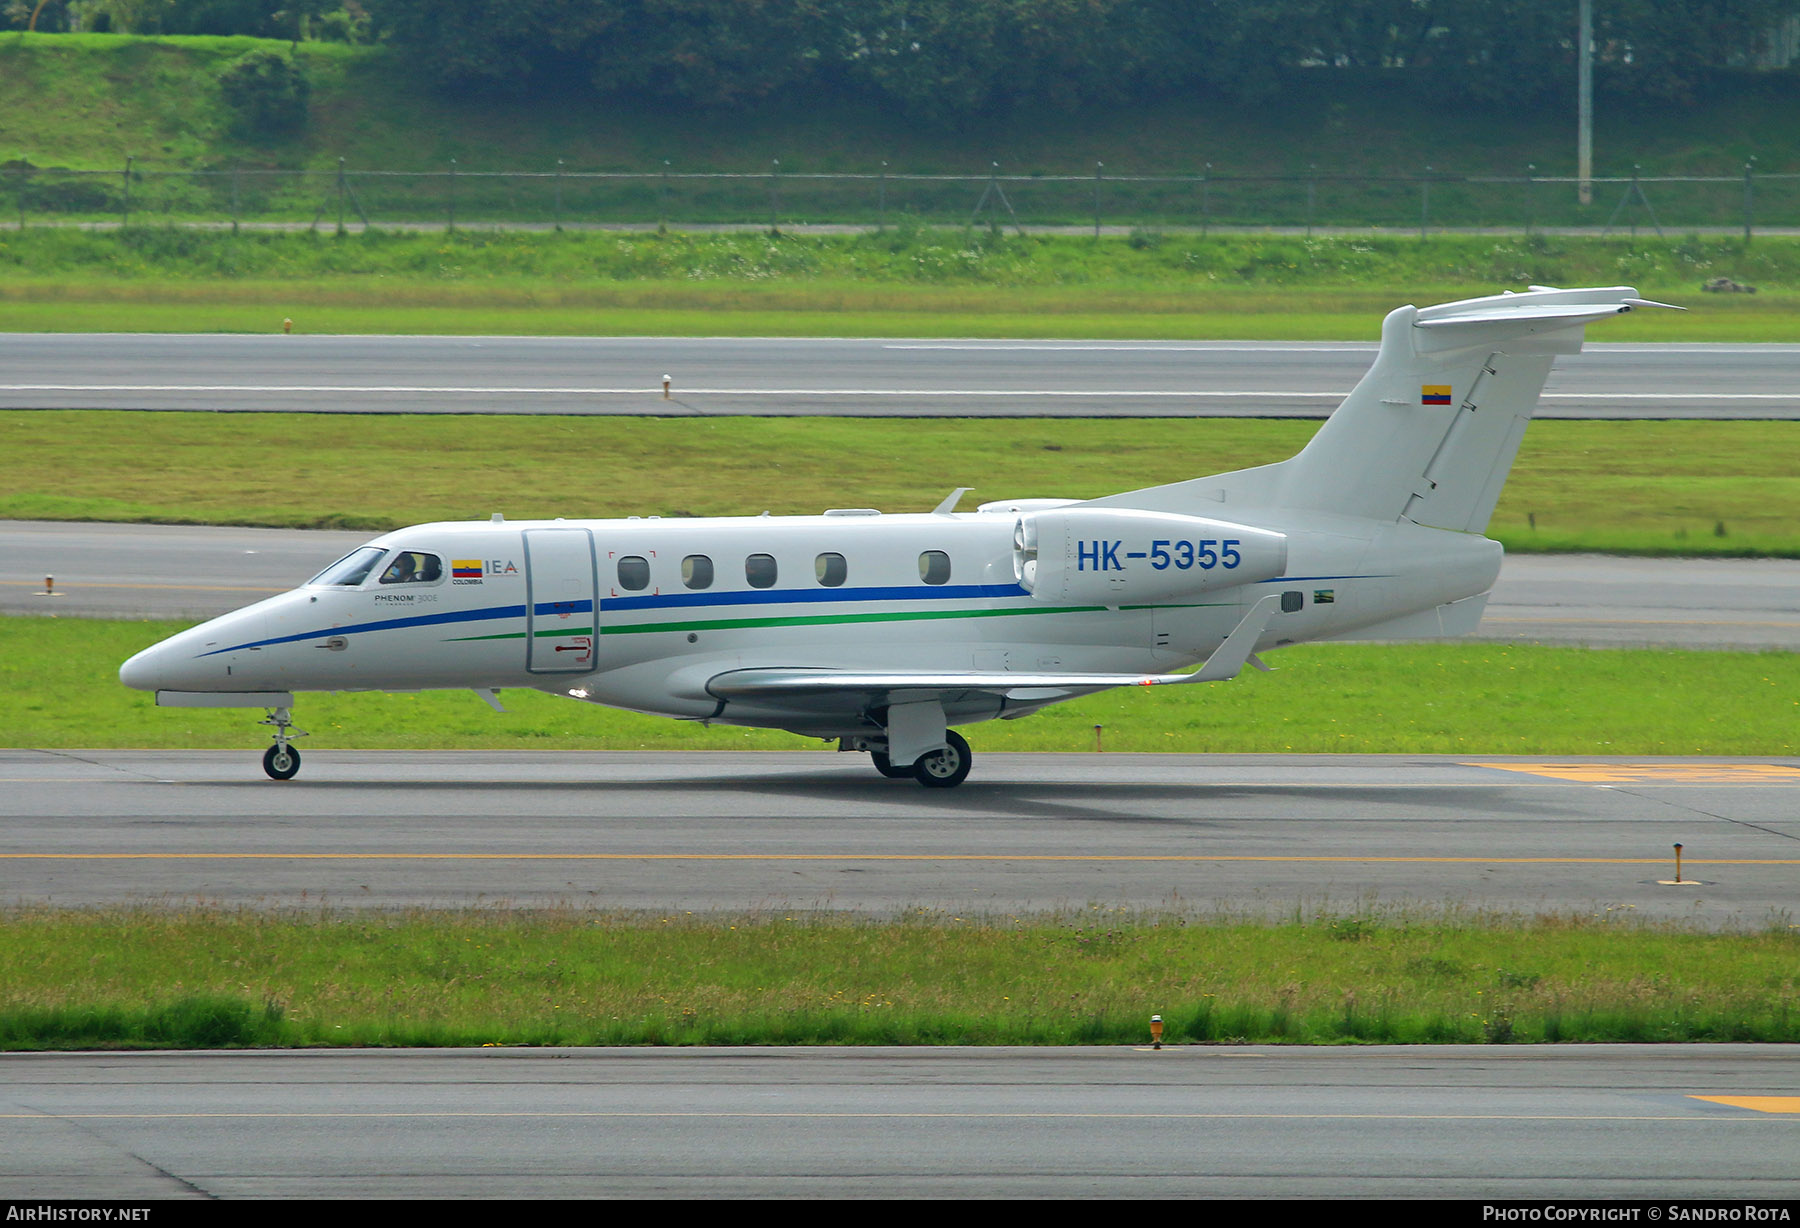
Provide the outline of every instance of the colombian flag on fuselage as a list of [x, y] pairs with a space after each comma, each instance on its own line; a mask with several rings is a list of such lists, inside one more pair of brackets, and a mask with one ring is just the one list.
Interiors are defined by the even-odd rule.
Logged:
[[1428, 405], [1447, 405], [1451, 404], [1452, 387], [1448, 385], [1423, 385], [1421, 391], [1421, 404]]
[[453, 578], [481, 578], [483, 574], [482, 560], [453, 560]]

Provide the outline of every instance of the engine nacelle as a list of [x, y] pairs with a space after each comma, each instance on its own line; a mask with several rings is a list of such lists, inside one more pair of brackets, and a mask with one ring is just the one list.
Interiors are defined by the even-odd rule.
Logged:
[[1017, 521], [1014, 534], [1014, 568], [1016, 581], [1043, 602], [1114, 605], [1179, 601], [1210, 591], [1274, 578], [1286, 571], [1287, 543], [1285, 534], [1229, 522], [1175, 514], [1112, 508], [1078, 508], [1044, 511]]

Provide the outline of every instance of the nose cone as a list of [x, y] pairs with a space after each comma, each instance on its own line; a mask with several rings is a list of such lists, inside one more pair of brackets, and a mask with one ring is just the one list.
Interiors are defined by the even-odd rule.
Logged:
[[120, 683], [135, 689], [153, 691], [228, 692], [260, 689], [238, 664], [244, 649], [261, 637], [265, 623], [261, 610], [253, 606], [194, 627], [137, 653], [120, 667]]
[[164, 674], [165, 643], [144, 649], [127, 660], [120, 668], [119, 677], [122, 684], [131, 688], [149, 691], [165, 688], [160, 680]]

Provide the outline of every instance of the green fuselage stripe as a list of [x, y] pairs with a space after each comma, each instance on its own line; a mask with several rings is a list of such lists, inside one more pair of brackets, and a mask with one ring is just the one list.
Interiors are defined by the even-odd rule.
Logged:
[[[607, 625], [600, 628], [600, 635], [619, 635], [757, 628], [835, 625], [900, 621], [919, 621], [1057, 614], [1095, 613], [1107, 610], [1107, 606], [1039, 607], [1033, 606], [992, 609], [904, 610], [848, 614], [776, 616], [772, 617], [704, 619], [689, 621]], [[459, 637], [446, 642], [467, 642], [524, 638], [523, 631], [471, 637]], [[537, 637], [593, 634], [591, 628], [559, 629], [535, 632]], [[1201, 603], [1174, 607], [1154, 606], [1122, 607], [1131, 610], [1172, 608], [1191, 609], [1232, 603]]]

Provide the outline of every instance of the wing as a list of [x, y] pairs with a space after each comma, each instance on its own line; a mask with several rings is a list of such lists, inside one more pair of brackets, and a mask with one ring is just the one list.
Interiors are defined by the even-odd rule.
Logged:
[[979, 692], [1016, 700], [1044, 701], [1125, 686], [1175, 685], [1227, 680], [1237, 675], [1250, 658], [1260, 635], [1280, 604], [1280, 594], [1272, 594], [1259, 600], [1197, 672], [1182, 674], [1031, 673], [976, 671], [871, 671], [797, 667], [751, 667], [723, 672], [707, 680], [706, 691], [720, 700], [779, 699], [867, 696], [872, 703], [899, 694], [918, 696]]

